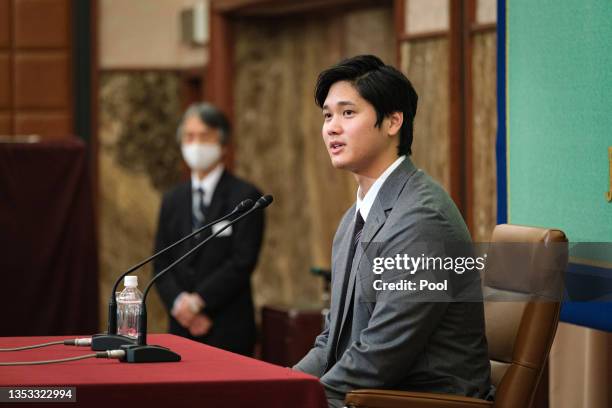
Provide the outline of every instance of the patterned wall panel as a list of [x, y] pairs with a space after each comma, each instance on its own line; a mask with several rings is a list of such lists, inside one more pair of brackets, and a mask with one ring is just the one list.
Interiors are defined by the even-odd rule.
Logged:
[[448, 45], [448, 40], [435, 38], [410, 42], [404, 42], [401, 46], [401, 69], [407, 76], [415, 88], [419, 96], [417, 112], [415, 120], [413, 150], [413, 159], [417, 166], [423, 169], [441, 184], [448, 192], [450, 185], [450, 164], [449, 113], [448, 58], [449, 54]]
[[255, 182], [261, 189], [274, 195], [276, 200], [267, 212], [267, 227], [264, 247], [254, 279], [255, 297], [257, 305], [280, 302], [295, 305], [318, 304], [321, 296], [322, 283], [308, 272], [311, 266], [329, 267], [333, 235], [342, 214], [355, 200], [356, 183], [348, 173], [333, 169], [321, 137], [322, 114], [314, 102], [314, 87], [318, 73], [341, 58], [358, 53], [377, 53], [392, 62], [394, 46], [391, 11], [375, 8], [327, 18], [278, 19], [273, 21], [245, 20], [237, 24], [235, 60], [236, 64], [235, 99], [237, 173]]
[[488, 240], [496, 223], [496, 167], [495, 150], [497, 123], [496, 102], [496, 35], [493, 31], [474, 35], [472, 52], [473, 102], [472, 134], [473, 140], [473, 216], [474, 224], [471, 231], [474, 240], [483, 242]]
[[[419, 95], [419, 106], [415, 122], [414, 161], [449, 190], [451, 173], [456, 170], [451, 168], [450, 111], [458, 107], [450, 104], [449, 68], [450, 58], [449, 40], [453, 34], [442, 32], [450, 27], [440, 24], [449, 18], [448, 2], [444, 0], [433, 2], [405, 0], [406, 30], [411, 34], [418, 34], [422, 36], [407, 38], [401, 45], [401, 68], [411, 80]], [[496, 220], [495, 140], [496, 124], [496, 52], [495, 33], [488, 27], [474, 31], [468, 23], [463, 29], [472, 38], [465, 45], [470, 48], [465, 52], [472, 58], [469, 80], [464, 86], [472, 88], [463, 103], [470, 103], [472, 117], [463, 119], [472, 126], [467, 137], [471, 137], [472, 149], [471, 180], [461, 180], [462, 184], [455, 193], [468, 194], [471, 186], [472, 194], [469, 201], [472, 207], [466, 209], [472, 215], [470, 228], [474, 240], [483, 241], [488, 239]], [[478, 23], [490, 24], [495, 22], [495, 1], [483, 0], [476, 2]], [[427, 20], [431, 20], [428, 24], [438, 21], [439, 26], [421, 30], [413, 30], [422, 26]], [[458, 165], [462, 167], [468, 157], [463, 157]], [[462, 112], [470, 112], [469, 108]], [[430, 32], [427, 36], [421, 35]]]
[[[175, 137], [175, 130], [181, 114], [179, 96], [179, 74], [171, 71], [130, 73], [114, 72], [102, 73], [100, 80], [99, 163], [100, 267], [100, 301], [101, 321], [105, 323], [108, 298], [114, 280], [123, 270], [152, 254], [158, 212], [162, 193], [180, 180], [180, 153]], [[149, 325], [154, 333], [167, 330], [167, 318], [157, 294], [154, 290], [148, 302]], [[151, 269], [148, 265], [139, 274], [142, 283], [150, 279]]]
[[393, 21], [393, 14], [392, 9], [388, 8], [358, 10], [347, 14], [344, 19], [344, 52], [345, 56], [351, 56], [361, 54], [374, 54], [381, 58], [385, 63], [395, 65], [396, 63], [394, 44], [389, 43], [395, 39], [394, 26], [388, 22]]

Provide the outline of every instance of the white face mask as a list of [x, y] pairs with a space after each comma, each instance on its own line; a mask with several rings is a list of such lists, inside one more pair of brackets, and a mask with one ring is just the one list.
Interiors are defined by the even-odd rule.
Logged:
[[213, 164], [220, 159], [222, 150], [220, 145], [216, 143], [191, 143], [189, 144], [182, 144], [181, 147], [182, 154], [185, 161], [191, 170], [204, 170], [209, 168]]

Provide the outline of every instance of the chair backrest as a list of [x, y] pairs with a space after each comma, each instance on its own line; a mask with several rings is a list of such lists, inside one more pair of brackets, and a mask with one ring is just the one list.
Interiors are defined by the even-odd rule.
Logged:
[[[516, 287], [505, 288], [497, 286], [488, 287], [485, 277], [485, 314], [487, 335], [492, 372], [492, 382], [497, 388], [494, 407], [502, 408], [529, 407], [533, 398], [554, 338], [559, 318], [560, 302], [557, 298], [549, 301], [531, 299], [527, 295], [523, 301], [503, 301], [516, 292]], [[516, 243], [535, 244], [562, 243], [566, 248], [567, 242], [565, 234], [559, 230], [505, 224], [496, 226], [491, 239], [491, 243]], [[561, 261], [550, 262], [555, 267], [537, 268], [517, 272], [517, 276], [524, 277], [529, 274], [548, 275], [534, 277], [537, 282], [561, 280], [567, 264], [567, 258]], [[542, 259], [532, 259], [522, 264], [541, 264]], [[530, 256], [541, 258], [542, 254], [534, 250]]]

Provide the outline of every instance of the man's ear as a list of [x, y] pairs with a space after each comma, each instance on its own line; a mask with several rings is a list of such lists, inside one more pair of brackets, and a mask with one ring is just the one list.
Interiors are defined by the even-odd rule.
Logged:
[[399, 111], [397, 111], [388, 115], [387, 119], [389, 124], [388, 131], [388, 135], [390, 136], [394, 136], [399, 133], [403, 123], [403, 113]]

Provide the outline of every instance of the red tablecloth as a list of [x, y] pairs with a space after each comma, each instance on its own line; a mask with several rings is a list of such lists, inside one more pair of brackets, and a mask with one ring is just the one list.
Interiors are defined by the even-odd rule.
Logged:
[[[181, 355], [182, 361], [175, 363], [159, 363], [137, 364], [122, 363], [116, 360], [90, 359], [49, 365], [0, 367], [0, 386], [75, 386], [77, 403], [66, 403], [66, 406], [103, 407], [215, 407], [245, 407], [322, 408], [327, 406], [322, 386], [316, 378], [293, 370], [221, 350], [169, 334], [148, 335], [148, 343], [167, 347]], [[92, 353], [88, 348], [57, 345], [44, 348], [17, 352], [0, 352], [0, 362], [59, 359]], [[68, 337], [0, 337], [0, 348], [14, 347], [63, 339]]]

